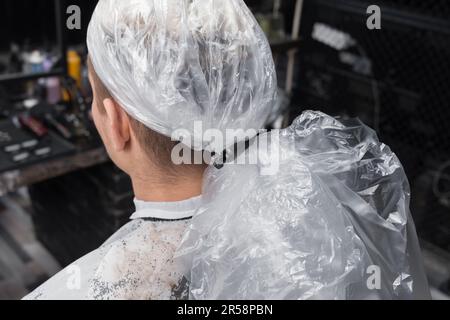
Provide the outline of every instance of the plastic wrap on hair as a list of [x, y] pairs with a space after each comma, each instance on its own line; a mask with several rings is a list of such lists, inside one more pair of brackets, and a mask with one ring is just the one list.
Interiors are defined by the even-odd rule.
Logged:
[[[186, 267], [186, 276], [190, 281], [190, 299], [396, 299], [429, 298], [427, 283], [421, 263], [419, 248], [413, 222], [409, 213], [409, 186], [400, 162], [387, 146], [379, 141], [374, 131], [355, 120], [340, 121], [319, 112], [304, 112], [289, 128], [279, 131], [278, 147], [269, 149], [268, 153], [279, 152], [278, 170], [270, 175], [261, 174], [261, 165], [226, 165], [221, 171], [210, 167], [205, 180], [203, 205], [194, 218], [177, 253], [178, 258]], [[249, 148], [249, 153], [260, 152], [254, 145]]]
[[227, 130], [238, 129], [260, 129], [264, 127], [276, 101], [277, 89], [276, 75], [270, 46], [263, 32], [253, 16], [242, 0], [100, 0], [90, 22], [87, 39], [88, 49], [95, 71], [113, 96], [130, 115], [150, 128], [169, 137], [179, 130], [184, 130], [183, 142], [195, 149], [216, 151], [212, 141], [205, 141], [195, 125], [201, 123], [203, 131], [209, 129]]

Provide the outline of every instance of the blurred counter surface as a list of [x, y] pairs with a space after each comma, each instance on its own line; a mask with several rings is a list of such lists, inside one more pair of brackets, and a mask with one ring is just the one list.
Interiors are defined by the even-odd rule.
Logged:
[[72, 172], [82, 169], [88, 168], [96, 165], [108, 162], [109, 158], [104, 147], [98, 147], [93, 149], [80, 151], [72, 155], [67, 156], [63, 156], [59, 158], [50, 160], [43, 160], [42, 162], [27, 166], [17, 169], [0, 173], [0, 196], [7, 194], [21, 188], [66, 174]]

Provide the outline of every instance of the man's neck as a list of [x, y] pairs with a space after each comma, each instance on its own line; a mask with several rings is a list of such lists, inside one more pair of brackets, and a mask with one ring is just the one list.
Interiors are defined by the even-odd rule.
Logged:
[[150, 172], [150, 174], [142, 175], [138, 174], [131, 176], [135, 196], [138, 200], [150, 202], [173, 202], [186, 200], [198, 196], [202, 194], [203, 175], [206, 167], [197, 168], [186, 170], [185, 174], [178, 176], [174, 174], [166, 174], [158, 170], [158, 172]]

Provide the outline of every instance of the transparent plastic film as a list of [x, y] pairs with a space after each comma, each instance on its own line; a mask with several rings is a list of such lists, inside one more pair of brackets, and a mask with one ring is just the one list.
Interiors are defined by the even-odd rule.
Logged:
[[[279, 135], [278, 148], [269, 148], [267, 152], [279, 152], [279, 168], [273, 175], [262, 175], [260, 165], [226, 165], [221, 171], [210, 167], [205, 180], [203, 205], [194, 218], [177, 253], [178, 260], [185, 266], [186, 278], [190, 280], [190, 299], [421, 299], [430, 298], [416, 235], [409, 211], [409, 185], [400, 162], [387, 146], [379, 141], [374, 131], [355, 120], [340, 121], [321, 113], [308, 111], [302, 114], [289, 128], [275, 133]], [[248, 153], [256, 152], [256, 145], [251, 145]]]
[[90, 22], [87, 39], [89, 54], [96, 72], [111, 94], [131, 116], [157, 132], [170, 137], [180, 130], [187, 134], [175, 137], [196, 150], [215, 149], [195, 128], [195, 124], [201, 123], [203, 130], [261, 129], [266, 123], [274, 107], [277, 95], [276, 73], [270, 47], [265, 35], [251, 13], [242, 0], [100, 0]]

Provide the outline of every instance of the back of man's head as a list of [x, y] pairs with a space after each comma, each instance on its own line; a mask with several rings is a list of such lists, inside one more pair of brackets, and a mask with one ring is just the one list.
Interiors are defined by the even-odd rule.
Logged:
[[181, 128], [190, 133], [184, 142], [196, 149], [216, 151], [210, 141], [206, 141], [202, 133], [194, 130], [195, 123], [201, 123], [203, 129], [217, 129], [223, 132], [228, 129], [262, 129], [274, 103], [277, 88], [275, 70], [269, 44], [258, 24], [242, 0], [100, 0], [90, 23], [87, 41], [93, 68], [109, 94], [137, 121], [153, 131], [168, 137]]
[[[130, 122], [132, 129], [136, 136], [140, 145], [151, 161], [157, 166], [164, 169], [170, 173], [177, 173], [182, 170], [174, 165], [171, 160], [171, 156], [173, 149], [178, 143], [177, 141], [172, 141], [171, 138], [164, 136], [148, 128], [140, 122], [130, 117]], [[90, 58], [88, 56], [88, 67], [91, 78], [96, 101], [95, 102], [102, 113], [105, 112], [103, 105], [103, 101], [106, 99], [114, 99], [108, 90], [98, 76], [93, 66]]]

